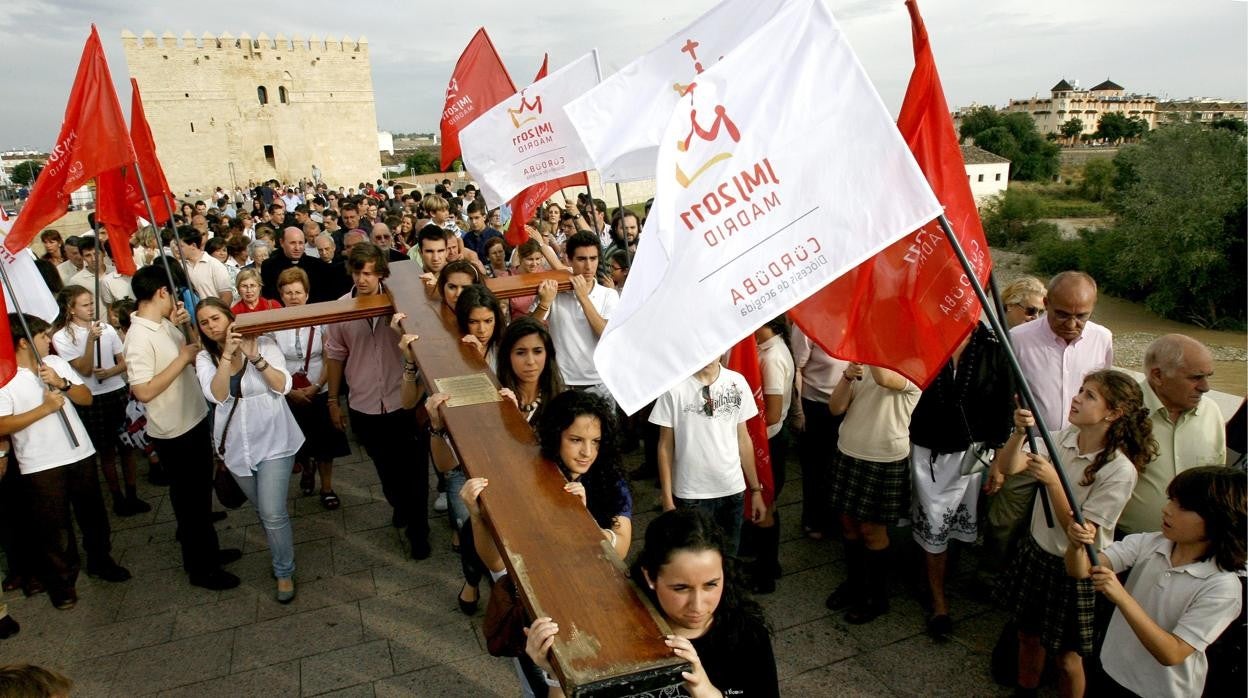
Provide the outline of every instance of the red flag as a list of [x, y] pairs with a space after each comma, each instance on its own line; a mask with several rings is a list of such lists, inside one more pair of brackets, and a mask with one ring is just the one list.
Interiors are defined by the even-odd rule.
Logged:
[[459, 132], [476, 118], [503, 100], [515, 94], [516, 89], [484, 28], [480, 28], [470, 41], [457, 62], [448, 85], [441, 123], [441, 170], [446, 171], [452, 162], [460, 156]]
[[[727, 363], [728, 368], [743, 375], [751, 389], [758, 413], [755, 417], [748, 420], [746, 424], [754, 449], [756, 470], [758, 481], [762, 487], [765, 506], [770, 507], [774, 499], [774, 488], [767, 430], [761, 372], [755, 338], [751, 335], [738, 342], [730, 351]], [[750, 497], [747, 496], [744, 514], [746, 522], [751, 520]]]
[[135, 207], [143, 208], [142, 198], [136, 184], [131, 182], [134, 168], [130, 166], [96, 175], [97, 220], [107, 228], [108, 242], [117, 271], [126, 276], [134, 276], [136, 267], [129, 242], [138, 225]]
[[[505, 236], [507, 243], [514, 248], [528, 240], [524, 228], [533, 217], [542, 203], [563, 188], [583, 186], [588, 187], [587, 175], [583, 172], [532, 185], [525, 189], [511, 201], [512, 216]], [[545, 54], [542, 64], [533, 82], [539, 81], [547, 75], [548, 67], [548, 54]]]
[[86, 42], [68, 102], [64, 120], [50, 159], [38, 178], [22, 212], [4, 243], [6, 248], [15, 254], [30, 244], [40, 229], [65, 214], [72, 193], [100, 173], [134, 161], [135, 157], [96, 28], [93, 24], [91, 34]]
[[[0, 293], [0, 387], [6, 385], [15, 375], [17, 368], [15, 349], [12, 339], [7, 307], [2, 293]], [[0, 216], [6, 215], [0, 209]]]
[[[167, 222], [169, 218], [168, 206], [166, 196], [172, 199], [173, 194], [156, 154], [156, 147], [146, 116], [137, 80], [131, 77], [132, 99], [130, 134], [138, 164], [143, 176], [143, 183], [150, 198], [150, 214], [147, 206], [143, 204], [140, 190], [136, 215], [146, 218], [155, 215], [154, 225], [161, 225]], [[127, 173], [127, 181], [137, 187], [139, 182], [135, 173]]]
[[[839, 358], [894, 369], [921, 387], [927, 387], [977, 321], [981, 310], [959, 263], [937, 222], [931, 222], [841, 277], [790, 311], [790, 318], [827, 353]], [[981, 282], [986, 282], [992, 266], [986, 242], [925, 29], [914, 0], [906, 0], [911, 15], [915, 65], [897, 124], [931, 185]]]

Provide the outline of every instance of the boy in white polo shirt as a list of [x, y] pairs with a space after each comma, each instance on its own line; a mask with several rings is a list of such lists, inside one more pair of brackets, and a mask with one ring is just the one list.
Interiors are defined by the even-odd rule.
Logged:
[[695, 508], [704, 512], [722, 528], [728, 540], [729, 552], [735, 556], [739, 544], [747, 485], [751, 499], [751, 511], [756, 523], [763, 518], [765, 507], [755, 468], [753, 447], [745, 423], [758, 413], [753, 394], [743, 375], [723, 367], [717, 359], [670, 390], [656, 401], [648, 421], [660, 427], [658, 446], [658, 466], [664, 512], [680, 508]]
[[[60, 610], [72, 609], [78, 600], [75, 587], [81, 563], [70, 518], [71, 509], [80, 527], [88, 559], [88, 574], [112, 582], [129, 580], [131, 574], [111, 558], [110, 527], [99, 486], [94, 447], [73, 405], [89, 405], [93, 396], [64, 358], [48, 355], [51, 342], [48, 323], [33, 315], [24, 316], [43, 362], [38, 364], [32, 347], [22, 332], [22, 316], [11, 313], [8, 317], [18, 368], [13, 378], [0, 389], [0, 435], [10, 436], [26, 490], [32, 534], [39, 552], [38, 573], [48, 591], [51, 602]], [[57, 413], [64, 413], [78, 445], [74, 444]]]

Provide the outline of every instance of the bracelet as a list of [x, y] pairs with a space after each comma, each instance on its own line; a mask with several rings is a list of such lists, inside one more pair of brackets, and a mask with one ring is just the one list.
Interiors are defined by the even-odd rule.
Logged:
[[270, 365], [267, 360], [262, 357], [258, 360], [252, 362], [255, 367], [262, 372], [268, 369]]
[[610, 542], [613, 548], [616, 544], [618, 538], [616, 532], [612, 529], [603, 529], [610, 537]]
[[561, 684], [556, 680], [550, 677], [548, 673], [544, 670], [542, 670], [542, 677], [545, 683], [549, 687], [560, 688]]
[[749, 491], [754, 492], [759, 492], [759, 493], [763, 492], [763, 487], [760, 485], [756, 485], [758, 486], [748, 487]]
[[549, 312], [550, 310], [550, 306], [543, 306], [540, 302], [537, 306], [537, 310], [539, 310], [543, 312]]

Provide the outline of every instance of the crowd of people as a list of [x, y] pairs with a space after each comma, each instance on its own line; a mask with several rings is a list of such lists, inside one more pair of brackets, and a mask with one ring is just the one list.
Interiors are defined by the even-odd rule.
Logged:
[[[780, 578], [780, 506], [791, 453], [802, 472], [801, 530], [813, 540], [841, 540], [845, 580], [824, 601], [850, 624], [868, 624], [889, 611], [890, 582], [897, 577], [893, 545], [904, 521], [922, 553], [927, 632], [938, 641], [956, 633], [947, 585], [951, 543], [984, 545], [983, 576], [1010, 617], [993, 673], [1033, 696], [1051, 658], [1062, 695], [1193, 695], [1242, 680], [1246, 475], [1227, 463], [1227, 437], [1242, 439], [1207, 395], [1213, 355], [1192, 337], [1165, 335], [1148, 347], [1142, 381], [1114, 368], [1111, 331], [1093, 321], [1097, 283], [1079, 271], [1014, 282], [1001, 293], [1009, 338], [980, 322], [924, 390], [895, 370], [837, 360], [780, 315], [756, 330], [763, 399], [760, 412], [746, 378], [716, 358], [631, 418], [618, 409], [594, 362], [594, 351], [625, 286], [644, 217], [585, 196], [546, 203], [525, 227], [528, 240], [513, 248], [500, 232], [499, 210], [486, 207], [471, 184], [453, 192], [448, 179], [425, 195], [391, 182], [334, 190], [319, 182], [267, 183], [184, 203], [168, 227], [140, 229], [129, 241], [138, 271], [126, 278], [112, 263], [106, 228], [67, 237], [46, 229], [37, 263], [61, 307], [56, 321], [10, 316], [18, 374], [0, 390], [0, 538], [7, 560], [4, 591], [45, 592], [58, 610], [75, 607], [80, 567], [75, 520], [93, 577], [124, 584], [131, 574], [111, 557], [109, 519], [97, 473], [102, 469], [116, 517], [151, 511], [136, 491], [137, 464], [146, 461], [151, 482], [167, 486], [189, 584], [219, 591], [240, 584], [226, 568], [242, 554], [219, 546], [210, 501], [225, 479], [253, 503], [271, 552], [275, 602], [296, 599], [295, 545], [287, 503], [291, 480], [328, 510], [339, 508], [332, 463], [349, 452], [347, 430], [370, 457], [412, 559], [431, 557], [429, 504], [446, 515], [464, 574], [457, 605], [469, 616], [507, 573], [477, 499], [490, 482], [469, 476], [443, 428], [447, 396], [429, 390], [415, 361], [419, 337], [402, 333], [402, 314], [245, 336], [234, 325], [239, 314], [383, 292], [394, 261], [423, 278], [531, 427], [542, 449], [622, 560], [642, 540], [632, 577], [672, 629], [667, 645], [692, 667], [683, 677], [689, 695], [778, 695], [768, 622], [752, 595], [773, 593]], [[534, 618], [513, 661], [526, 695], [561, 695], [547, 656], [565, 618]], [[499, 300], [485, 280], [551, 269], [570, 273], [571, 291], [545, 280], [527, 297]], [[655, 482], [663, 514], [634, 532], [633, 489]], [[746, 422], [758, 416], [765, 422], [771, 482], [762, 481]], [[1035, 397], [1035, 413], [1024, 406], [1006, 354], [1010, 343]], [[641, 444], [642, 466], [627, 474], [622, 450]], [[0, 604], [0, 639], [19, 631]]]

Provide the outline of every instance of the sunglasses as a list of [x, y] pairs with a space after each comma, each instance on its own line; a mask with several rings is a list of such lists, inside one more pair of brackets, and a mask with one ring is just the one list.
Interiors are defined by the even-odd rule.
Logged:
[[711, 395], [710, 386], [702, 386], [702, 395], [704, 402], [702, 408], [703, 414], [709, 417], [714, 417], [714, 401]]
[[1010, 305], [1012, 305], [1022, 310], [1025, 316], [1034, 318], [1042, 314], [1044, 310], [1042, 307], [1026, 306], [1016, 303]]

